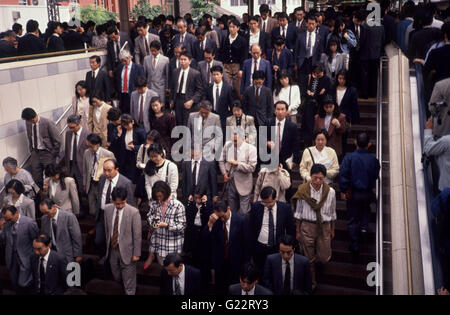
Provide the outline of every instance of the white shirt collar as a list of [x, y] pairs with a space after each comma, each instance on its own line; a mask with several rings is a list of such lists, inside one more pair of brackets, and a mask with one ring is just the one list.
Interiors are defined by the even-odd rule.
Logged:
[[52, 36], [60, 37], [59, 34], [55, 33], [53, 33]]
[[76, 133], [79, 138], [81, 136], [82, 128], [82, 126]]
[[[255, 291], [256, 285], [249, 291], [248, 290], [248, 295], [255, 295]], [[242, 295], [246, 295], [246, 292], [242, 289], [241, 288], [241, 293]]]
[[321, 186], [319, 190], [320, 191], [316, 191], [314, 187], [313, 187], [311, 183], [310, 182], [310, 186], [311, 192], [318, 193], [322, 194], [320, 193], [322, 193], [323, 183]]
[[51, 217], [51, 221], [53, 218], [55, 221], [56, 222], [57, 222], [60, 209], [58, 207], [55, 215], [52, 219]]
[[120, 173], [117, 173], [117, 174], [111, 181], [114, 185], [115, 186], [116, 186], [120, 175]]
[[49, 249], [46, 255], [43, 257], [45, 262], [48, 262], [49, 254], [50, 256], [51, 249]]
[[222, 89], [223, 83], [223, 79], [221, 82], [217, 84], [218, 83], [214, 83], [214, 88], [217, 88], [218, 85], [220, 91], [221, 87]]

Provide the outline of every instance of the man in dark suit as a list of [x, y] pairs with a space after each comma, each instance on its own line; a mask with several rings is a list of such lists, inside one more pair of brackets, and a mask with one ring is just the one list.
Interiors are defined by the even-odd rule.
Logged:
[[89, 42], [89, 37], [85, 32], [83, 27], [79, 26], [76, 26], [75, 24], [71, 26], [68, 26], [68, 31], [62, 34], [61, 37], [64, 43], [64, 48], [65, 46], [66, 50], [71, 50], [84, 49], [86, 44]]
[[198, 62], [204, 60], [204, 53], [207, 48], [208, 48], [212, 49], [214, 56], [216, 53], [217, 47], [216, 42], [212, 39], [206, 38], [206, 32], [205, 30], [201, 28], [197, 28], [195, 32], [195, 35], [197, 39], [193, 44], [192, 48], [193, 54], [193, 58]]
[[120, 62], [119, 54], [122, 49], [127, 42], [129, 51], [132, 56], [133, 54], [134, 47], [130, 38], [126, 35], [121, 35], [120, 37], [118, 30], [114, 28], [109, 28], [107, 34], [109, 39], [107, 43], [107, 60], [106, 64], [109, 75], [112, 79], [115, 69], [119, 66]]
[[271, 41], [270, 34], [264, 32], [259, 29], [259, 19], [254, 16], [249, 18], [249, 25], [250, 29], [246, 37], [247, 43], [248, 41], [248, 46], [249, 58], [251, 57], [250, 52], [251, 46], [256, 43], [260, 46], [262, 51], [261, 55], [264, 59], [267, 55], [267, 51], [271, 48]]
[[161, 272], [161, 278], [160, 295], [197, 295], [201, 294], [199, 283], [201, 282], [201, 275], [199, 270], [193, 267], [183, 263], [181, 256], [177, 253], [170, 253], [165, 258], [163, 264], [164, 268]]
[[273, 98], [271, 89], [263, 85], [265, 79], [265, 75], [263, 71], [258, 70], [253, 73], [252, 77], [253, 81], [253, 86], [249, 86], [245, 91], [242, 100], [244, 111], [246, 115], [254, 116], [255, 120], [255, 127], [264, 126], [266, 125], [268, 120], [273, 116]]
[[16, 40], [16, 36], [15, 32], [11, 30], [7, 30], [3, 35], [3, 38], [0, 39], [0, 58], [12, 57], [17, 55], [17, 50], [14, 45], [14, 43]]
[[51, 239], [49, 235], [45, 233], [41, 233], [33, 242], [33, 248], [35, 255], [31, 256], [31, 265], [33, 280], [33, 285], [34, 293], [40, 295], [63, 295], [67, 286], [67, 281], [66, 277], [67, 273], [66, 269], [67, 263], [64, 257], [54, 250], [51, 250]]
[[132, 62], [132, 57], [129, 51], [124, 49], [120, 53], [119, 58], [121, 63], [119, 65], [116, 70], [116, 74], [115, 75], [117, 84], [116, 89], [118, 93], [119, 97], [119, 106], [121, 110], [122, 114], [130, 114], [130, 97], [132, 93], [135, 89], [134, 83], [137, 77], [141, 76], [145, 77], [144, 69], [141, 65]]
[[312, 280], [309, 260], [304, 256], [294, 253], [294, 246], [295, 238], [290, 235], [284, 235], [279, 242], [279, 252], [268, 256], [265, 264], [264, 277], [263, 276], [264, 283], [269, 289], [273, 291], [274, 295], [289, 295], [293, 294], [298, 295], [308, 295], [312, 294]]
[[450, 54], [450, 22], [447, 22], [442, 25], [441, 31], [444, 35], [445, 45], [439, 48], [431, 50], [426, 61], [424, 65], [424, 75], [430, 75], [433, 82], [436, 82], [450, 77], [450, 64], [448, 61], [448, 57]]
[[59, 154], [61, 143], [61, 138], [55, 124], [52, 120], [40, 116], [31, 108], [25, 108], [22, 112], [21, 118], [26, 121], [26, 126], [29, 149], [31, 153], [31, 171], [33, 178], [38, 186], [42, 189], [43, 181], [43, 171], [48, 164], [55, 164], [56, 158]]
[[61, 37], [63, 31], [61, 27], [61, 23], [60, 22], [50, 21], [48, 26], [49, 34], [52, 34], [47, 39], [46, 46], [47, 44], [47, 51], [50, 52], [54, 52], [63, 51], [65, 50], [64, 43]]
[[[83, 191], [83, 158], [85, 150], [88, 149], [86, 141], [87, 137], [90, 133], [88, 129], [82, 127], [81, 120], [81, 116], [72, 113], [67, 119], [67, 123], [68, 129], [65, 135], [65, 149], [64, 160], [67, 173], [71, 177], [75, 179], [77, 186], [78, 194], [80, 197]], [[81, 216], [85, 215], [84, 211]]]
[[271, 65], [269, 61], [262, 58], [261, 57], [262, 50], [259, 44], [253, 44], [251, 48], [251, 52], [252, 58], [245, 60], [243, 65], [241, 85], [241, 94], [243, 94], [246, 88], [252, 85], [252, 76], [255, 71], [263, 71], [265, 75], [264, 85], [270, 89], [272, 88], [272, 69]]
[[261, 201], [252, 204], [249, 219], [249, 229], [250, 247], [254, 261], [260, 272], [264, 271], [264, 264], [267, 256], [271, 254], [276, 253], [278, 249], [277, 245], [282, 236], [287, 235], [295, 236], [295, 229], [293, 213], [289, 205], [285, 203], [277, 201], [277, 196], [276, 191], [271, 185], [263, 188], [260, 195]]
[[133, 185], [131, 181], [123, 175], [119, 174], [119, 170], [117, 162], [115, 159], [106, 159], [103, 164], [103, 175], [100, 176], [98, 187], [98, 203], [96, 217], [96, 229], [95, 244], [101, 254], [104, 255], [106, 248], [106, 244], [104, 220], [104, 210], [106, 205], [112, 203], [111, 195], [112, 191], [115, 187], [121, 187], [126, 189], [128, 193], [127, 196], [127, 203], [132, 206], [134, 206], [134, 202]]
[[111, 105], [112, 88], [111, 84], [111, 80], [108, 76], [107, 72], [101, 68], [101, 58], [97, 55], [92, 55], [89, 59], [91, 71], [87, 72], [86, 75], [85, 80], [90, 92], [92, 92], [97, 90], [102, 91], [105, 98], [105, 102]]
[[180, 58], [180, 68], [175, 69], [172, 76], [171, 87], [171, 99], [170, 108], [175, 110], [176, 120], [177, 125], [187, 125], [189, 114], [197, 110], [196, 104], [199, 103], [203, 96], [203, 85], [200, 72], [190, 67], [192, 56], [187, 52], [182, 52]]
[[349, 62], [349, 70], [354, 86], [359, 89], [361, 88], [361, 62], [360, 58], [361, 42], [361, 38], [365, 37], [364, 31], [365, 33], [366, 28], [362, 26], [366, 18], [366, 14], [365, 10], [359, 10], [354, 13], [353, 20], [349, 23], [347, 28], [354, 34], [357, 42], [356, 47], [350, 47]]
[[306, 31], [306, 26], [305, 11], [303, 7], [298, 7], [294, 9], [295, 21], [291, 23], [297, 28], [298, 32], [302, 32]]
[[286, 47], [292, 51], [296, 48], [295, 47], [297, 39], [297, 34], [298, 30], [297, 29], [294, 25], [290, 24], [288, 24], [288, 17], [286, 13], [285, 12], [281, 12], [278, 17], [278, 22], [279, 26], [273, 29], [271, 34], [272, 38], [272, 42], [273, 41], [280, 36], [284, 38], [285, 39]]
[[19, 38], [18, 43], [18, 47], [17, 51], [18, 55], [25, 55], [45, 53], [46, 51], [46, 46], [42, 38], [39, 37], [39, 25], [37, 21], [31, 19], [28, 21], [26, 26], [27, 34]]
[[226, 294], [228, 289], [229, 285], [238, 281], [241, 265], [249, 259], [247, 253], [248, 239], [246, 236], [247, 226], [247, 222], [245, 217], [239, 214], [231, 212], [231, 208], [224, 202], [214, 203], [214, 213], [211, 214], [207, 225], [204, 229], [204, 235], [211, 249], [212, 259], [212, 267], [215, 273], [216, 294]]
[[187, 31], [187, 23], [185, 19], [179, 19], [177, 22], [177, 26], [179, 33], [175, 35], [175, 36], [172, 41], [172, 46], [174, 47], [178, 44], [183, 44], [186, 48], [187, 52], [189, 52], [192, 56], [193, 52], [193, 49], [194, 43], [196, 40], [195, 36], [188, 32]]
[[213, 107], [212, 111], [220, 116], [221, 123], [222, 127], [223, 135], [225, 135], [226, 118], [231, 115], [230, 107], [233, 102], [233, 93], [232, 88], [224, 79], [223, 66], [213, 66], [210, 70], [213, 84], [209, 85], [206, 91], [206, 99], [212, 103]]
[[251, 262], [247, 262], [241, 267], [240, 278], [240, 283], [234, 284], [229, 287], [228, 292], [229, 295], [273, 295], [273, 293], [268, 289], [259, 284], [258, 283], [258, 278], [259, 274], [257, 269], [255, 265]]
[[[288, 104], [284, 101], [279, 101], [275, 103], [275, 118], [269, 119], [267, 127], [271, 128], [275, 128], [275, 139], [271, 139], [271, 132], [268, 130], [268, 138], [269, 136], [268, 146], [271, 150], [275, 150], [278, 154], [279, 160], [279, 164], [282, 164], [284, 169], [291, 169], [300, 163], [300, 150], [299, 133], [296, 125], [288, 119], [286, 119], [288, 108]], [[286, 160], [292, 156], [293, 158], [293, 162], [292, 167], [287, 167]]]

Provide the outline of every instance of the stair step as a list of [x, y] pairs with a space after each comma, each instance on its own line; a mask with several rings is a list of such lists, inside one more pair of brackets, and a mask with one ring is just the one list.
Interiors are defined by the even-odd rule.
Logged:
[[351, 288], [337, 286], [321, 284], [318, 284], [318, 285], [313, 295], [374, 295], [373, 289], [372, 291], [366, 290], [362, 290]]

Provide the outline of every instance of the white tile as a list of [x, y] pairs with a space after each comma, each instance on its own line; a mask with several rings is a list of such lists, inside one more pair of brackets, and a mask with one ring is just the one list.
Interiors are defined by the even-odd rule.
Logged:
[[2, 96], [0, 99], [0, 114], [1, 112], [0, 123], [1, 125], [7, 123], [20, 119], [22, 109], [20, 96], [19, 83], [15, 82], [16, 83], [12, 83], [4, 85], [0, 85], [0, 95]]
[[44, 112], [49, 111], [57, 107], [59, 107], [57, 103], [55, 90], [56, 88], [56, 79], [55, 81], [56, 76], [49, 77], [45, 77], [38, 80], [39, 96], [40, 108], [40, 112]]
[[70, 104], [75, 93], [75, 84], [72, 84], [71, 79], [72, 73], [64, 73], [51, 77], [55, 79], [55, 84], [57, 87], [55, 90], [56, 99], [57, 103], [53, 108], [65, 107]]
[[21, 102], [22, 109], [28, 107], [35, 109], [35, 111], [40, 112], [40, 104], [38, 94], [39, 96], [38, 81], [40, 79], [33, 79], [31, 80], [27, 80], [19, 82], [19, 88], [21, 92], [20, 94]]
[[11, 156], [16, 158], [20, 164], [28, 157], [29, 153], [28, 147], [28, 143], [26, 137], [26, 132], [21, 133], [4, 139], [4, 145], [1, 147], [5, 147], [6, 149], [7, 156]]
[[[5, 139], [0, 139], [0, 159], [2, 160], [8, 156], [7, 153], [5, 143]], [[5, 173], [4, 169], [2, 166], [0, 169], [0, 178], [3, 178]], [[0, 185], [3, 185], [3, 180], [1, 180], [1, 184]]]

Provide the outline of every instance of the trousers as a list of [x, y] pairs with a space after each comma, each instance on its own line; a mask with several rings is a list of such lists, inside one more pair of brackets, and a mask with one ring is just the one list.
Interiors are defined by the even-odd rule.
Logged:
[[119, 248], [118, 246], [116, 249], [110, 248], [110, 262], [111, 270], [113, 277], [116, 282], [122, 282], [126, 295], [135, 295], [136, 289], [136, 279], [137, 273], [136, 262], [132, 262], [128, 265], [124, 264], [123, 260], [122, 260]]

